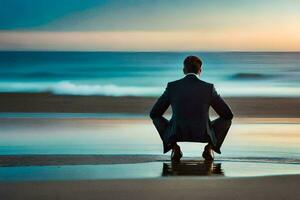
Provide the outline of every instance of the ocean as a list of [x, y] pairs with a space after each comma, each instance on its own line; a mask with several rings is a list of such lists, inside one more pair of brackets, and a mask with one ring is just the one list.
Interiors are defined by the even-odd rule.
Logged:
[[[77, 52], [0, 52], [0, 92], [23, 92], [33, 93], [48, 92], [58, 95], [93, 95], [116, 96], [157, 96], [161, 94], [168, 82], [182, 78], [182, 63], [184, 58], [189, 55], [197, 55], [203, 59], [203, 72], [199, 78], [214, 84], [221, 95], [226, 96], [259, 96], [300, 97], [300, 53], [222, 52]], [[162, 154], [161, 140], [150, 120], [143, 115], [132, 113], [4, 113], [0, 114], [0, 155], [4, 156], [39, 155], [57, 155], [62, 156], [72, 155], [91, 156], [89, 155], [158, 156]], [[219, 165], [221, 176], [232, 177], [293, 174], [299, 174], [300, 167], [299, 134], [300, 127], [299, 120], [295, 122], [288, 118], [279, 122], [264, 122], [247, 120], [235, 121], [222, 147], [223, 155], [217, 155], [212, 169]], [[129, 164], [84, 165], [32, 166], [24, 166], [21, 161], [17, 166], [0, 166], [0, 181], [108, 179], [133, 178], [154, 178], [165, 176], [167, 166], [169, 170], [171, 165], [168, 161], [169, 154], [165, 160], [156, 162]], [[179, 143], [185, 156], [199, 161], [204, 144], [196, 143]], [[195, 167], [195, 162], [186, 164]], [[193, 176], [199, 176], [198, 169], [197, 173]], [[199, 165], [202, 170], [204, 165]]]
[[182, 67], [184, 58], [189, 55], [195, 55], [200, 57], [203, 61], [203, 72], [201, 75], [201, 79], [208, 82], [214, 83], [217, 90], [222, 96], [261, 96], [300, 97], [300, 53], [260, 52], [0, 52], [0, 92], [28, 92], [32, 93], [47, 92], [59, 95], [67, 94], [70, 95], [93, 95], [116, 96], [158, 96], [165, 89], [166, 83], [183, 77]]

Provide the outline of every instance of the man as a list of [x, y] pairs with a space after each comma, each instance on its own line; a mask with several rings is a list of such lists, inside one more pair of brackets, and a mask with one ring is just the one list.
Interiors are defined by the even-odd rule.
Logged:
[[[165, 153], [172, 149], [171, 160], [174, 161], [179, 161], [182, 156], [182, 153], [177, 142], [197, 142], [208, 143], [205, 147], [202, 156], [205, 160], [213, 161], [212, 151], [221, 154], [220, 148], [230, 127], [233, 116], [232, 112], [229, 107], [216, 91], [214, 85], [203, 81], [199, 79], [202, 69], [202, 61], [197, 56], [188, 56], [184, 61], [184, 66], [183, 70], [185, 77], [176, 81], [168, 83], [167, 87], [162, 95], [160, 96], [150, 112], [150, 116], [163, 142], [164, 152]], [[220, 117], [211, 122], [209, 118], [209, 109], [210, 105], [214, 109], [219, 116]], [[163, 117], [163, 115], [170, 105], [172, 109], [172, 117], [170, 121]]]

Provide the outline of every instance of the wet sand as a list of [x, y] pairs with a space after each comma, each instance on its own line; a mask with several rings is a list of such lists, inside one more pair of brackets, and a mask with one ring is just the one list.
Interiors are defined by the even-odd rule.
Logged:
[[[34, 155], [0, 155], [0, 167], [12, 167], [35, 166], [56, 166], [79, 165], [101, 165], [124, 164], [132, 164], [152, 162], [170, 162], [170, 155], [134, 155], [130, 154], [126, 155], [95, 155], [87, 154], [83, 155], [65, 154], [56, 154], [58, 155], [50, 154], [51, 155], [43, 154], [38, 154]], [[289, 164], [293, 164], [300, 165], [300, 159], [293, 158], [263, 157], [265, 156], [257, 157], [243, 157], [242, 155], [239, 157], [219, 157], [214, 161], [220, 162], [224, 161], [235, 162], [264, 163]], [[205, 161], [200, 156], [196, 157], [186, 156], [181, 159], [181, 163], [190, 162], [201, 163]], [[272, 172], [272, 170], [269, 171]]]
[[1, 199], [11, 200], [36, 199], [50, 200], [57, 199], [70, 199], [74, 200], [89, 199], [89, 200], [96, 199], [124, 199], [128, 200], [137, 199], [188, 199], [218, 199], [231, 200], [235, 199], [252, 200], [254, 199], [259, 200], [271, 199], [275, 200], [290, 199], [297, 199], [300, 194], [298, 187], [300, 183], [300, 175], [287, 175], [285, 176], [255, 177], [247, 178], [190, 178], [186, 177], [182, 178], [141, 179], [125, 180], [112, 180], [80, 181], [60, 181], [38, 182], [16, 182], [0, 183], [0, 191]]
[[[71, 119], [48, 119], [0, 118], [1, 136], [2, 147], [2, 151], [17, 155], [0, 155], [0, 166], [4, 168], [25, 167], [63, 166], [90, 165], [123, 165], [137, 163], [169, 162], [169, 155], [158, 154], [161, 150], [160, 141], [149, 119]], [[21, 181], [0, 181], [0, 199], [73, 199], [173, 199], [250, 199], [296, 199], [300, 194], [298, 187], [300, 183], [300, 175], [288, 175], [240, 178], [227, 177], [225, 169], [225, 176], [217, 177], [200, 176], [186, 177], [166, 177], [131, 179], [101, 180]], [[235, 113], [234, 125], [225, 143], [224, 152], [218, 159], [224, 161], [226, 170], [226, 162], [250, 162], [254, 165], [254, 169], [259, 162], [263, 162], [269, 167], [273, 162], [291, 165], [299, 165], [299, 138], [300, 98], [276, 98], [234, 97], [226, 98]], [[0, 94], [0, 112], [24, 112], [99, 113], [131, 113], [147, 115], [156, 98], [125, 97], [77, 96], [59, 96], [48, 94]], [[186, 144], [187, 155], [183, 159], [200, 160], [201, 149], [197, 146], [191, 148], [192, 144]], [[142, 150], [149, 155], [135, 155], [131, 154]], [[32, 155], [32, 152], [46, 152], [50, 155]], [[72, 152], [72, 155], [56, 155], [62, 151]], [[89, 153], [104, 152], [112, 155], [94, 155]], [[78, 149], [87, 155], [76, 155]], [[295, 156], [288, 160], [279, 160], [291, 156]], [[188, 157], [189, 153], [198, 157]], [[133, 148], [132, 143], [140, 145]], [[127, 154], [122, 156], [119, 152]], [[236, 153], [242, 157], [236, 157]], [[23, 155], [18, 155], [21, 151]], [[30, 155], [26, 155], [27, 151]]]
[[[71, 113], [115, 113], [148, 114], [156, 98], [152, 97], [122, 97], [100, 96], [83, 96], [61, 95], [54, 95], [47, 93], [38, 93], [34, 94], [26, 93], [0, 93], [0, 112], [48, 112]], [[260, 97], [227, 97], [226, 100], [232, 108], [236, 118], [237, 117], [300, 117], [300, 98]]]
[[111, 164], [126, 164], [139, 163], [152, 162], [165, 161], [169, 161], [169, 156], [163, 155], [105, 155], [0, 155], [0, 167], [23, 166], [46, 166], [69, 165], [88, 165]]
[[[0, 140], [0, 155], [50, 154], [54, 155], [61, 154], [70, 154], [74, 155], [82, 154], [91, 155], [95, 154], [100, 155], [106, 154], [115, 155], [137, 155], [162, 155], [162, 147], [160, 138], [150, 119], [146, 118], [132, 119], [109, 119], [85, 118], [81, 119], [77, 118], [31, 118], [29, 113], [29, 118], [0, 118], [0, 125], [1, 129]], [[300, 118], [235, 118], [232, 126], [223, 146], [224, 151], [220, 157], [260, 157], [264, 156], [275, 157], [288, 157], [286, 156], [298, 157], [300, 152], [299, 148], [300, 134], [299, 136], [300, 124]], [[185, 156], [200, 156], [204, 144], [196, 143], [182, 143], [181, 146]]]
[[[33, 148], [32, 152], [50, 152], [54, 150], [61, 153], [66, 144], [73, 144], [75, 149], [81, 149], [81, 153], [87, 147], [94, 147], [91, 152], [106, 152], [111, 155], [69, 155], [17, 155], [0, 155], [0, 164], [3, 176], [0, 182], [0, 195], [1, 199], [93, 199], [211, 199], [275, 199], [293, 199], [300, 195], [298, 188], [300, 181], [300, 175], [263, 176], [274, 174], [281, 174], [296, 173], [300, 162], [299, 153], [299, 118], [236, 118], [224, 147], [224, 154], [216, 158], [216, 164], [222, 164], [223, 175], [214, 174], [210, 167], [206, 168], [200, 156], [201, 151], [200, 146], [192, 147], [192, 143], [182, 144], [184, 151], [183, 163], [188, 164], [182, 168], [175, 167], [170, 164], [169, 155], [161, 155], [160, 141], [154, 130], [150, 120], [146, 119], [33, 119], [15, 118], [11, 119], [0, 119], [0, 124], [2, 128], [1, 141], [5, 144], [11, 144], [14, 150], [17, 143], [25, 148], [20, 150], [23, 154], [27, 148]], [[130, 155], [129, 152], [160, 153], [155, 155]], [[16, 176], [22, 180], [9, 180], [9, 176]], [[71, 179], [54, 179], [66, 175]], [[43, 149], [45, 144], [50, 144], [56, 145]], [[192, 176], [178, 176], [181, 174], [192, 173]], [[142, 148], [131, 144], [142, 144]], [[29, 178], [44, 179], [33, 181]], [[189, 152], [196, 157], [189, 157]], [[253, 177], [242, 177], [246, 174]], [[288, 134], [290, 139], [284, 140]], [[120, 177], [127, 177], [131, 179], [117, 178]], [[109, 178], [101, 179], [102, 175]], [[120, 152], [127, 153], [121, 156]], [[121, 137], [120, 141], [114, 139]], [[162, 166], [167, 165], [167, 170]], [[154, 171], [149, 176], [149, 171]], [[194, 166], [197, 162], [199, 167]], [[82, 144], [83, 140], [86, 144]]]

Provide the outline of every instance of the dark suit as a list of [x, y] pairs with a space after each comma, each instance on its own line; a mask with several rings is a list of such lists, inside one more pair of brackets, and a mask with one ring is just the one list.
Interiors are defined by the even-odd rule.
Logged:
[[[233, 115], [229, 107], [216, 91], [213, 84], [208, 83], [201, 80], [193, 74], [190, 74], [179, 80], [168, 83], [167, 87], [162, 95], [160, 96], [150, 112], [150, 116], [163, 142], [164, 148], [164, 153], [168, 152], [176, 142], [181, 142], [185, 141], [190, 142], [200, 142], [211, 143], [214, 147], [216, 152], [220, 153], [219, 150], [229, 129]], [[220, 117], [217, 119], [211, 122], [209, 118], [209, 109], [210, 105]], [[163, 117], [163, 115], [170, 105], [172, 109], [172, 117], [170, 121]]]

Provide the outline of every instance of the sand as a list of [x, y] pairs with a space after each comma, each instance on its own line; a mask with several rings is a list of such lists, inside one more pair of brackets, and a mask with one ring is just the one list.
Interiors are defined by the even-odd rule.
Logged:
[[34, 200], [51, 200], [55, 199], [62, 200], [91, 200], [95, 199], [100, 200], [124, 199], [128, 200], [139, 199], [148, 200], [159, 199], [168, 199], [177, 200], [187, 199], [191, 200], [196, 199], [208, 199], [241, 200], [263, 200], [270, 199], [274, 200], [293, 199], [298, 199], [300, 192], [298, 188], [300, 181], [300, 175], [288, 175], [284, 176], [257, 177], [243, 178], [187, 178], [189, 177], [175, 178], [143, 179], [123, 180], [107, 180], [85, 181], [57, 181], [35, 182], [20, 182], [0, 183], [0, 198], [4, 200], [23, 200], [27, 199]]
[[[79, 155], [69, 154], [38, 154], [34, 155], [30, 154], [28, 155], [0, 155], [0, 167], [11, 167], [34, 166], [50, 166], [83, 165], [92, 165], [131, 164], [143, 163], [152, 162], [170, 162], [170, 156], [166, 154], [162, 155], [153, 155], [149, 154], [141, 155], [143, 154], [137, 155], [130, 154], [124, 155], [120, 155], [116, 154], [114, 155], [108, 154], [104, 155], [98, 154], [83, 154]], [[229, 160], [232, 162], [241, 162], [274, 163], [295, 164], [300, 165], [300, 159], [278, 158], [272, 158], [263, 156], [259, 157], [244, 157], [220, 157], [215, 160], [218, 162]], [[204, 163], [203, 158], [199, 156], [185, 156], [180, 160], [183, 162], [193, 162]]]
[[46, 166], [69, 165], [87, 165], [110, 164], [126, 164], [141, 163], [150, 162], [165, 161], [169, 161], [169, 156], [165, 155], [0, 155], [0, 167], [15, 166]]
[[[163, 177], [147, 179], [88, 180], [44, 181], [23, 181], [15, 182], [4, 181], [0, 182], [0, 200], [35, 200], [60, 199], [64, 200], [121, 199], [192, 199], [254, 200], [267, 199], [277, 200], [286, 199], [298, 199], [300, 192], [298, 188], [300, 181], [300, 175], [282, 175], [280, 176], [250, 177], [246, 178], [214, 177]], [[60, 96], [49, 94], [33, 94], [1, 93], [0, 98], [0, 112], [41, 112], [82, 113], [130, 113], [147, 115], [156, 98], [134, 97], [75, 96]], [[300, 112], [300, 98], [242, 97], [230, 97], [225, 99], [231, 106], [235, 115], [235, 119], [244, 123], [274, 123], [281, 122], [299, 124]], [[0, 156], [0, 166], [4, 167], [11, 166], [41, 166], [115, 164], [144, 163], [169, 160], [169, 156], [119, 155], [110, 156], [100, 155], [18, 155]], [[22, 127], [28, 126], [32, 123], [34, 128], [54, 125], [58, 128], [65, 127], [65, 124], [56, 119], [36, 119], [31, 122], [24, 119], [20, 119], [15, 122]], [[124, 119], [113, 120], [109, 119], [98, 120], [94, 119], [83, 120], [86, 124], [111, 123], [115, 124], [124, 123], [137, 123], [137, 119], [132, 120]], [[12, 123], [11, 119], [1, 119], [1, 124], [6, 127]], [[81, 125], [78, 120], [70, 119], [63, 119], [68, 122]], [[152, 123], [149, 119], [139, 119], [138, 123]]]
[[[149, 111], [157, 98], [152, 97], [120, 97], [98, 96], [82, 96], [60, 95], [54, 95], [46, 93], [29, 94], [15, 93], [0, 93], [0, 112], [49, 112], [72, 113], [127, 113], [148, 115]], [[230, 97], [225, 98], [231, 107], [236, 117], [291, 117], [295, 118], [300, 117], [300, 98], [261, 97]]]

